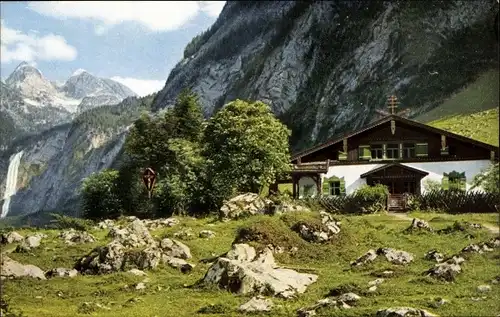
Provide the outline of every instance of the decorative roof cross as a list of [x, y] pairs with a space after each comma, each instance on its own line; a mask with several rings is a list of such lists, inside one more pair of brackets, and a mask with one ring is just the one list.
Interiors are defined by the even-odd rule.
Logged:
[[393, 95], [392, 94], [389, 98], [389, 103], [388, 108], [390, 109], [390, 113], [393, 114], [395, 114], [395, 110], [398, 106], [396, 105], [400, 103], [397, 101], [397, 97]]
[[411, 109], [407, 109], [397, 112], [396, 113], [396, 108], [398, 108], [399, 102], [396, 96], [395, 95], [391, 95], [388, 99], [388, 104], [389, 112], [382, 110], [377, 109], [375, 110], [378, 114], [383, 116], [384, 117], [392, 115], [403, 116], [407, 114], [410, 110]]

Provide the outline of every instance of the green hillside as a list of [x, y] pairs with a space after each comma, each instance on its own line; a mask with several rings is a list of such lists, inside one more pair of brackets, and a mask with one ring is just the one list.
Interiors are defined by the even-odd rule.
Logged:
[[478, 79], [450, 98], [446, 100], [439, 106], [415, 118], [415, 120], [429, 124], [435, 127], [443, 129], [490, 144], [499, 145], [499, 74], [498, 69], [491, 69], [481, 75]]
[[[320, 220], [317, 212], [294, 212], [280, 216], [254, 216], [237, 221], [221, 222], [211, 218], [197, 219], [178, 216], [179, 225], [151, 230], [151, 234], [158, 240], [164, 237], [173, 237], [178, 232], [192, 230], [193, 235], [180, 238], [191, 249], [192, 258], [187, 261], [196, 265], [188, 275], [163, 264], [146, 271], [147, 279], [124, 271], [101, 275], [79, 275], [73, 278], [59, 277], [43, 280], [25, 278], [6, 280], [3, 286], [4, 299], [14, 311], [23, 312], [22, 316], [45, 317], [92, 316], [113, 317], [126, 316], [130, 317], [253, 316], [238, 311], [238, 307], [249, 300], [254, 294], [239, 295], [213, 286], [192, 286], [203, 277], [211, 265], [200, 260], [227, 252], [237, 236], [241, 237], [241, 232], [254, 232], [250, 244], [261, 248], [271, 243], [287, 250], [296, 246], [297, 252], [275, 253], [275, 260], [280, 266], [318, 275], [318, 280], [296, 299], [285, 300], [268, 296], [275, 305], [270, 313], [256, 316], [297, 317], [297, 309], [310, 305], [325, 297], [335, 289], [339, 292], [353, 291], [362, 297], [353, 308], [322, 308], [317, 316], [343, 317], [374, 316], [377, 310], [391, 307], [406, 306], [424, 309], [440, 316], [493, 316], [498, 313], [499, 285], [490, 282], [493, 278], [498, 280], [497, 251], [465, 255], [466, 261], [456, 279], [451, 283], [425, 276], [424, 272], [437, 264], [424, 258], [425, 253], [434, 248], [447, 255], [455, 254], [470, 243], [488, 241], [494, 235], [484, 228], [444, 233], [405, 233], [405, 229], [410, 226], [411, 220], [384, 214], [359, 216], [334, 215], [341, 223], [339, 236], [327, 243], [321, 244], [306, 242], [290, 227], [299, 220], [309, 224]], [[47, 270], [57, 267], [72, 268], [76, 261], [97, 246], [108, 244], [111, 240], [107, 233], [111, 230], [91, 229], [91, 233], [97, 238], [97, 242], [68, 245], [59, 237], [60, 230], [37, 230], [31, 228], [17, 231], [24, 236], [40, 233], [47, 234], [40, 246], [27, 253], [11, 253], [7, 256], [24, 264], [31, 264]], [[407, 265], [392, 264], [381, 255], [373, 262], [357, 268], [351, 268], [350, 263], [368, 250], [389, 247], [410, 252], [415, 259]], [[450, 215], [427, 213], [414, 216], [426, 216], [434, 229], [452, 228], [455, 220], [493, 224], [497, 218], [496, 214]], [[198, 238], [198, 232], [207, 228], [215, 232], [214, 239]], [[375, 291], [368, 291], [371, 282], [382, 275], [384, 279]], [[491, 283], [490, 293], [480, 293], [477, 286]], [[14, 243], [3, 246], [6, 253], [17, 247]], [[436, 303], [443, 297], [448, 302], [441, 306]], [[145, 289], [134, 289], [142, 280]]]

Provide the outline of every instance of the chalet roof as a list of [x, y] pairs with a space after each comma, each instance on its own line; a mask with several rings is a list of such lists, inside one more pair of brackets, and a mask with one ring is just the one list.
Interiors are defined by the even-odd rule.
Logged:
[[434, 133], [439, 134], [481, 147], [498, 153], [499, 148], [495, 146], [466, 137], [441, 129], [437, 128], [415, 121], [392, 114], [371, 123], [353, 132], [337, 135], [323, 143], [297, 153], [292, 156], [292, 161], [304, 156], [308, 155], [332, 145], [341, 142], [345, 138], [349, 138], [379, 126], [392, 120], [416, 127], [421, 128]]
[[408, 171], [414, 174], [418, 174], [424, 176], [428, 175], [430, 173], [414, 168], [395, 162], [396, 163], [390, 163], [377, 168], [360, 175], [360, 178], [365, 178], [368, 176], [391, 167], [395, 166], [407, 171]]

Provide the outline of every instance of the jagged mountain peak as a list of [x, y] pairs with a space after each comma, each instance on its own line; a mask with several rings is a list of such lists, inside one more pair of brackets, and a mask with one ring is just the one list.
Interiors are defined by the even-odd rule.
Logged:
[[73, 73], [73, 75], [67, 80], [62, 89], [67, 95], [73, 98], [81, 99], [86, 97], [90, 97], [98, 95], [115, 95], [122, 99], [131, 96], [137, 96], [134, 92], [127, 87], [117, 82], [108, 79], [97, 77], [82, 69], [79, 69]]
[[9, 85], [13, 86], [17, 84], [18, 83], [25, 81], [27, 78], [31, 77], [35, 77], [43, 80], [43, 76], [40, 70], [30, 64], [26, 62], [21, 62], [15, 69], [6, 80], [6, 84]]
[[75, 70], [71, 76], [71, 77], [78, 76], [84, 73], [88, 73], [85, 69], [80, 68], [76, 70]]

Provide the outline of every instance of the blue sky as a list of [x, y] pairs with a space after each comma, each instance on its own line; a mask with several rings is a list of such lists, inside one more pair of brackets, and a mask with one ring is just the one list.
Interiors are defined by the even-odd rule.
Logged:
[[0, 2], [1, 22], [0, 76], [4, 81], [21, 61], [32, 62], [49, 80], [64, 82], [76, 70], [81, 68], [99, 77], [111, 78], [127, 85], [138, 94], [143, 95], [156, 91], [162, 88], [170, 71], [181, 58], [185, 46], [191, 39], [214, 23], [225, 3], [224, 1], [167, 1], [163, 2], [147, 1], [60, 1], [40, 2]]

